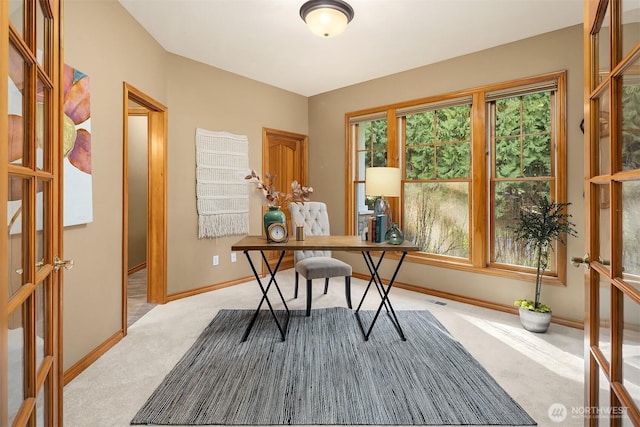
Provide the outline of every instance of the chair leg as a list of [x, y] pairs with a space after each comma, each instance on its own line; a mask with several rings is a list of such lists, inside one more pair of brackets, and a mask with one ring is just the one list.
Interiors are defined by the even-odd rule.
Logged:
[[348, 308], [352, 309], [351, 294], [350, 283], [351, 285], [351, 277], [349, 276], [345, 276], [345, 287], [346, 299], [348, 307]]
[[311, 312], [311, 302], [312, 296], [311, 298], [312, 292], [311, 293], [312, 287], [312, 280], [308, 279], [306, 280], [307, 290], [307, 295], [306, 316], [310, 316]]
[[295, 283], [294, 294], [294, 298], [297, 298], [298, 296], [298, 286], [299, 278], [299, 274], [296, 270], [295, 275]]
[[326, 295], [328, 291], [329, 279], [330, 278], [325, 278], [325, 282], [324, 293]]

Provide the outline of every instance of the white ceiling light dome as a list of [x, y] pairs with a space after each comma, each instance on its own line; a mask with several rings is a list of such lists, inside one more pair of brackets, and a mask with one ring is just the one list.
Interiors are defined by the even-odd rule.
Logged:
[[303, 4], [300, 9], [300, 16], [307, 24], [312, 33], [322, 37], [331, 37], [342, 33], [354, 16], [354, 10], [349, 4], [341, 0], [310, 0]]

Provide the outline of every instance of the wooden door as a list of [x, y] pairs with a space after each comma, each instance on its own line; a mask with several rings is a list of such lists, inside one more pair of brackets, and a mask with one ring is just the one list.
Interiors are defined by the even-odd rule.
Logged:
[[585, 33], [584, 42], [585, 72], [585, 193], [587, 216], [587, 255], [582, 258], [588, 266], [586, 275], [585, 366], [585, 425], [640, 426], [640, 370], [637, 364], [640, 345], [640, 207], [640, 83], [640, 17], [637, 0], [586, 0], [585, 5]]
[[56, 0], [0, 1], [0, 80], [0, 128], [4, 134], [0, 150], [0, 161], [3, 165], [0, 175], [0, 198], [5, 206], [0, 212], [8, 231], [0, 236], [0, 261], [3, 267], [4, 283], [0, 289], [0, 425], [27, 426], [62, 425], [61, 342], [61, 266], [71, 266], [57, 257], [61, 254], [61, 202], [62, 186], [59, 178], [62, 160], [61, 133], [61, 91], [60, 20], [62, 4]]
[[[291, 192], [291, 183], [295, 180], [304, 185], [308, 185], [308, 136], [279, 130], [263, 128], [263, 175], [267, 172], [275, 176], [274, 180], [275, 188], [279, 191], [286, 193]], [[288, 204], [280, 208], [285, 214], [290, 238], [294, 238]], [[290, 268], [293, 266], [293, 253], [287, 253], [281, 264], [280, 269]], [[266, 253], [270, 266], [276, 263], [279, 252], [275, 251]]]

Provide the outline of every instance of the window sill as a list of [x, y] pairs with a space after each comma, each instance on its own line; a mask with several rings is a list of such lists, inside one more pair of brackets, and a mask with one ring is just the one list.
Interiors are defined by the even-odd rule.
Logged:
[[[438, 267], [470, 272], [473, 273], [482, 274], [520, 280], [534, 283], [537, 274], [520, 271], [509, 270], [492, 267], [475, 267], [467, 263], [448, 260], [428, 258], [417, 254], [408, 253], [404, 262], [427, 265]], [[542, 281], [544, 284], [565, 287], [565, 283], [561, 282], [559, 278], [554, 276], [543, 276]], [[401, 256], [397, 253], [387, 253], [384, 257], [398, 260]], [[371, 253], [375, 256], [377, 254]]]

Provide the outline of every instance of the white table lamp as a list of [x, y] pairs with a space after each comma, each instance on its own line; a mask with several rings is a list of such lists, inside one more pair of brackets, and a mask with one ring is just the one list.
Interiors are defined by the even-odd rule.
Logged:
[[391, 211], [388, 200], [384, 197], [399, 197], [401, 192], [401, 169], [393, 167], [370, 167], [365, 169], [365, 194], [371, 196], [377, 196], [374, 206], [374, 212], [375, 216], [383, 214], [387, 216], [387, 222], [391, 224]]

